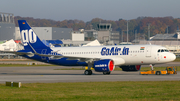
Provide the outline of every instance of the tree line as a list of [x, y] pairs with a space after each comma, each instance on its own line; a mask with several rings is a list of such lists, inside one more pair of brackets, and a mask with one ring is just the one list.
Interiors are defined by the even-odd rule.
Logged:
[[[129, 40], [131, 41], [135, 39], [135, 32], [136, 32], [139, 39], [147, 39], [148, 37], [148, 23], [150, 26], [150, 36], [152, 36], [158, 34], [175, 33], [176, 31], [180, 26], [180, 18], [166, 17], [139, 17], [135, 19], [128, 20], [128, 26], [129, 32], [128, 30], [129, 36]], [[124, 34], [123, 38], [126, 42], [127, 20], [121, 19], [115, 21], [111, 20], [106, 20], [99, 18], [95, 18], [90, 21], [86, 22], [85, 22], [81, 20], [69, 20], [57, 21], [49, 19], [35, 19], [32, 17], [24, 17], [16, 16], [15, 19], [15, 23], [17, 27], [18, 25], [17, 19], [18, 20], [25, 20], [33, 27], [54, 27], [69, 28], [73, 28], [73, 30], [76, 30], [83, 29], [87, 30], [92, 28], [97, 30], [97, 24], [102, 23], [110, 23], [112, 26], [112, 31], [118, 31], [121, 35], [122, 31]], [[168, 27], [168, 31], [167, 29]]]

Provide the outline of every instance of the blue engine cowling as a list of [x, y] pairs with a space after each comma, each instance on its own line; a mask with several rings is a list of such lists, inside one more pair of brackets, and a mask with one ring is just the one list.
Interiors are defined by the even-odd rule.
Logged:
[[123, 71], [139, 71], [141, 69], [141, 65], [131, 65], [127, 66], [120, 66], [120, 69], [121, 67]]
[[115, 66], [114, 65], [114, 61], [109, 59], [103, 59], [105, 60], [94, 61], [94, 63], [93, 67], [95, 71], [100, 72], [109, 72], [114, 70]]

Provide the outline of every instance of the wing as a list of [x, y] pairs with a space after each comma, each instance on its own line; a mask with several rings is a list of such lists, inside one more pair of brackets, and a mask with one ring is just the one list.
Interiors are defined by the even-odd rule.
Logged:
[[79, 62], [84, 62], [91, 61], [100, 60], [100, 58], [96, 58], [84, 57], [72, 56], [58, 55], [47, 54], [43, 54], [37, 53], [38, 52], [33, 53], [30, 51], [20, 50], [22, 51], [0, 51], [1, 52], [8, 53], [12, 53], [18, 55], [29, 55], [27, 56], [33, 55], [31, 56], [36, 55], [46, 57], [51, 57], [51, 59], [56, 59], [67, 58], [67, 60], [79, 60]]
[[45, 54], [40, 54], [36, 52], [35, 54], [34, 52], [35, 55], [47, 57], [52, 57], [50, 58], [54, 59], [67, 58], [67, 60], [79, 60], [79, 62], [90, 62], [100, 60], [101, 58], [94, 57], [80, 56], [68, 56], [59, 54], [59, 55]]
[[41, 56], [50, 57], [55, 59], [62, 58], [69, 58], [66, 60], [79, 60], [79, 62], [90, 62], [106, 59], [110, 59], [114, 61], [114, 65], [121, 65], [125, 64], [125, 60], [121, 58], [116, 56], [112, 57], [94, 57], [80, 56], [73, 56], [59, 55], [55, 55], [41, 54], [37, 54], [39, 53], [35, 54]]

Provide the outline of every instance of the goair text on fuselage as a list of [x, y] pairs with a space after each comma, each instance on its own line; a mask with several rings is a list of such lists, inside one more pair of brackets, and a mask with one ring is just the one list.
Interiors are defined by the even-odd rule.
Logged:
[[112, 47], [108, 48], [107, 47], [103, 47], [101, 51], [101, 55], [103, 56], [112, 55], [128, 55], [129, 51], [129, 48], [124, 47], [122, 51], [121, 52], [121, 48], [116, 47]]

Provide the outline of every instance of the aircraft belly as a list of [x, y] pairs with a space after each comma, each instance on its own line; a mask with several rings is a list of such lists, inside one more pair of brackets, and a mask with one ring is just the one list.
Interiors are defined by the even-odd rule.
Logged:
[[67, 60], [67, 58], [60, 58], [62, 59], [53, 60], [49, 60], [49, 64], [50, 63], [66, 66], [87, 66], [87, 63], [85, 62], [77, 62], [80, 60]]

